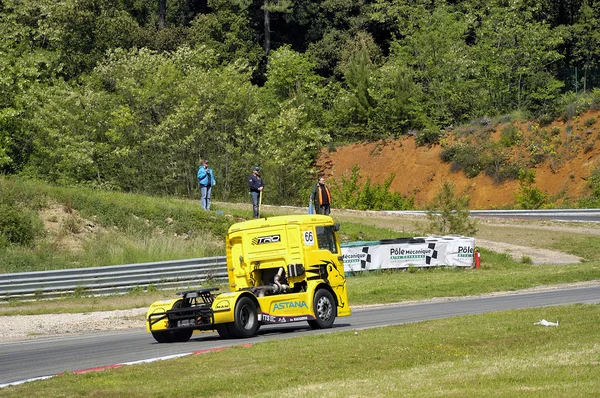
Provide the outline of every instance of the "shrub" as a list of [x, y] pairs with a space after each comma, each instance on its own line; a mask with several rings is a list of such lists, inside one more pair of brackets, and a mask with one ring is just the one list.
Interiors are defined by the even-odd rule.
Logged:
[[523, 169], [522, 165], [518, 163], [510, 163], [502, 166], [499, 173], [498, 177], [498, 181], [514, 180], [518, 179]]
[[389, 191], [391, 184], [395, 178], [395, 174], [391, 174], [382, 185], [376, 184], [372, 184], [370, 178], [362, 185], [359, 182], [360, 177], [359, 166], [354, 164], [350, 176], [346, 175], [342, 175], [340, 184], [336, 180], [332, 184], [333, 192], [337, 205], [343, 208], [347, 208], [365, 210], [406, 210], [414, 208], [414, 198], [404, 198], [401, 194]]
[[450, 181], [446, 181], [440, 189], [433, 202], [428, 208], [427, 217], [430, 222], [427, 231], [436, 234], [457, 234], [474, 235], [477, 231], [477, 220], [469, 218], [469, 199], [468, 195], [457, 197], [455, 185]]
[[585, 120], [584, 124], [586, 127], [590, 127], [596, 123], [596, 119], [592, 117]]
[[467, 126], [460, 126], [455, 129], [455, 134], [459, 136], [469, 136], [478, 131], [478, 127], [469, 125]]
[[80, 220], [77, 216], [71, 213], [70, 212], [63, 220], [61, 224], [61, 227], [64, 232], [73, 234], [77, 234], [81, 232]]
[[492, 122], [490, 118], [487, 116], [485, 116], [480, 119], [479, 118], [478, 124], [481, 124], [479, 125], [487, 127], [491, 126]]
[[516, 196], [517, 206], [523, 209], [539, 209], [547, 203], [548, 195], [545, 194], [540, 190], [532, 185], [535, 183], [535, 172], [532, 170], [521, 170], [519, 177], [519, 189]]
[[43, 235], [43, 228], [42, 223], [38, 216], [33, 212], [15, 205], [0, 203], [0, 213], [3, 217], [0, 217], [0, 235], [5, 243], [15, 244], [27, 246], [31, 246], [37, 237]]
[[573, 133], [573, 125], [569, 125], [571, 124], [567, 125], [565, 130], [568, 136], [569, 135]]
[[591, 99], [591, 104], [590, 109], [600, 109], [600, 89], [596, 88], [595, 87], [592, 91], [591, 95], [590, 93]]
[[587, 144], [586, 144], [583, 150], [583, 153], [586, 154], [593, 150], [595, 142], [591, 142]]
[[473, 144], [459, 143], [452, 147], [447, 147], [441, 152], [440, 156], [443, 161], [447, 162], [451, 161], [452, 163], [451, 169], [454, 171], [462, 170], [469, 179], [475, 177], [483, 170], [483, 163], [481, 159], [483, 151], [481, 147]]
[[537, 122], [538, 122], [540, 126], [547, 126], [555, 120], [555, 115], [550, 113], [546, 113], [537, 117]]
[[569, 103], [565, 108], [563, 115], [563, 119], [566, 120], [570, 120], [574, 118], [577, 114], [577, 104], [573, 103]]
[[447, 146], [443, 148], [440, 154], [440, 159], [444, 162], [448, 163], [453, 161], [456, 154], [458, 150], [458, 145], [453, 145], [455, 146]]
[[579, 206], [583, 208], [593, 208], [600, 207], [600, 168], [596, 168], [592, 173], [588, 179], [588, 186], [591, 192], [588, 196], [580, 201]]
[[522, 137], [522, 133], [517, 127], [511, 124], [504, 127], [501, 133], [500, 144], [505, 147], [512, 147], [518, 144]]
[[428, 129], [424, 129], [416, 134], [415, 141], [418, 146], [423, 146], [427, 145], [430, 146], [436, 144], [438, 144], [442, 135], [441, 131], [433, 131]]

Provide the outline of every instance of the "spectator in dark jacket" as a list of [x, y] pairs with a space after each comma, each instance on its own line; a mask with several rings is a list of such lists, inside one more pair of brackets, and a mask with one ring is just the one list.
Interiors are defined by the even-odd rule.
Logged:
[[259, 172], [259, 167], [255, 166], [248, 180], [250, 193], [252, 199], [253, 209], [253, 218], [259, 218], [259, 205], [260, 195], [262, 191], [264, 186], [262, 178]]
[[311, 192], [310, 199], [311, 202], [315, 201], [315, 209], [318, 214], [328, 215], [330, 214], [331, 196], [330, 191], [328, 187], [325, 183], [325, 179], [322, 177], [320, 177], [318, 182], [313, 188]]

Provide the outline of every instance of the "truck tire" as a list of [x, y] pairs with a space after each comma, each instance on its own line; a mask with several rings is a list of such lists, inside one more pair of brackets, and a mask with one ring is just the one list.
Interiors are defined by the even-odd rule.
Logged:
[[227, 323], [223, 323], [225, 324], [219, 324], [215, 325], [215, 329], [218, 333], [221, 338], [226, 339], [230, 339], [233, 337], [230, 331], [229, 324]]
[[258, 315], [257, 308], [253, 300], [248, 297], [241, 297], [236, 304], [234, 315], [234, 322], [230, 323], [228, 327], [232, 337], [239, 338], [246, 338], [254, 336], [258, 328]]
[[[152, 334], [155, 340], [159, 343], [187, 342], [191, 337], [193, 333], [193, 329], [183, 330], [171, 330], [167, 329], [167, 330], [156, 331], [152, 331]], [[183, 307], [183, 301], [181, 300], [175, 303], [172, 308], [174, 309]], [[175, 325], [169, 324], [169, 327], [174, 327]]]
[[152, 335], [157, 342], [160, 343], [170, 343], [171, 341], [166, 331], [152, 331]]
[[155, 340], [159, 343], [167, 343], [186, 342], [190, 339], [194, 331], [190, 329], [191, 330], [159, 331], [153, 331], [152, 334]]
[[308, 321], [309, 325], [314, 329], [322, 329], [331, 328], [337, 315], [337, 308], [333, 297], [329, 291], [325, 289], [319, 289], [315, 294], [313, 303], [316, 319]]

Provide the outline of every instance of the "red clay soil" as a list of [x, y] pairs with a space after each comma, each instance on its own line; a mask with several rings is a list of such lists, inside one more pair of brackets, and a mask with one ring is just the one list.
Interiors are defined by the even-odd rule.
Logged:
[[[401, 193], [404, 197], [414, 197], [416, 207], [421, 208], [432, 201], [446, 179], [453, 181], [459, 194], [469, 194], [471, 209], [495, 209], [515, 207], [515, 199], [519, 186], [518, 180], [510, 180], [499, 184], [483, 172], [473, 178], [467, 178], [462, 171], [452, 172], [450, 163], [441, 162], [442, 145], [416, 147], [414, 136], [338, 147], [332, 152], [326, 149], [322, 151], [316, 163], [316, 169], [330, 181], [339, 181], [342, 175], [350, 175], [354, 165], [358, 165], [362, 183], [370, 176], [372, 184], [381, 184], [394, 172], [395, 176], [389, 191]], [[591, 192], [586, 180], [600, 165], [600, 111], [589, 111], [568, 122], [556, 121], [547, 126], [541, 127], [532, 122], [514, 123], [524, 135], [517, 149], [513, 148], [510, 156], [514, 159], [525, 161], [533, 145], [545, 145], [546, 159], [535, 166], [536, 177], [534, 186], [549, 196], [549, 201], [557, 205], [574, 203]], [[489, 138], [494, 141], [499, 140], [504, 125], [497, 125]], [[442, 141], [449, 142], [459, 139], [457, 132], [450, 132]], [[539, 141], [542, 136], [554, 138], [551, 144], [549, 139]], [[547, 148], [554, 145], [554, 150]]]

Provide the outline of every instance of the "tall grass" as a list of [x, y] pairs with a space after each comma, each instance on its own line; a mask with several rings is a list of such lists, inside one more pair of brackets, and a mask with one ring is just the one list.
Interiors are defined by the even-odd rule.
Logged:
[[[98, 191], [77, 187], [61, 187], [14, 178], [0, 177], [0, 205], [14, 210], [16, 214], [27, 212], [31, 217], [15, 217], [10, 230], [6, 226], [0, 229], [0, 244], [0, 273], [110, 265], [224, 255], [224, 237], [229, 226], [240, 218], [218, 212], [201, 211], [198, 202], [190, 200]], [[33, 218], [35, 225], [53, 222], [60, 226], [55, 230], [38, 228], [34, 229], [16, 228]], [[23, 242], [6, 240], [5, 231], [28, 231], [27, 240]], [[42, 219], [41, 214], [54, 213], [51, 219]]]

